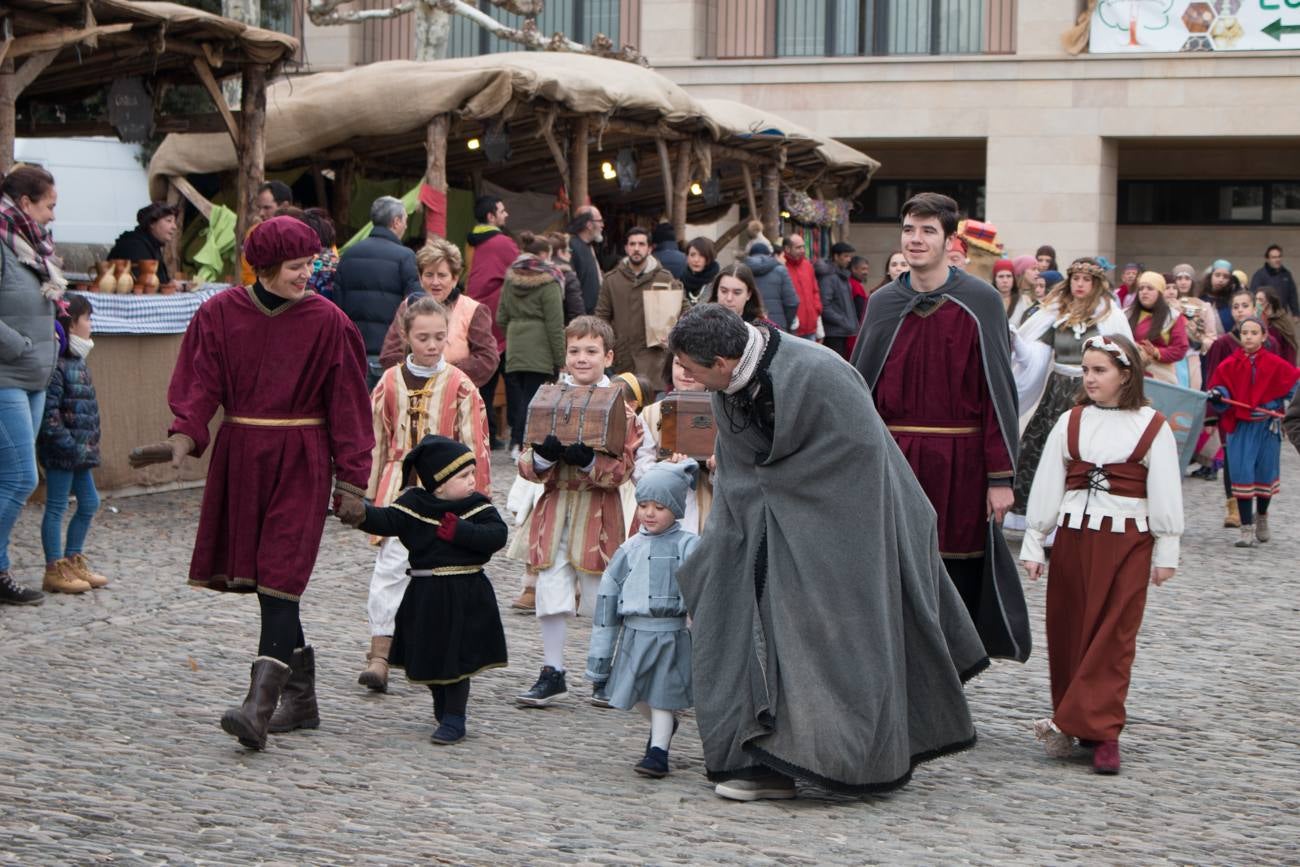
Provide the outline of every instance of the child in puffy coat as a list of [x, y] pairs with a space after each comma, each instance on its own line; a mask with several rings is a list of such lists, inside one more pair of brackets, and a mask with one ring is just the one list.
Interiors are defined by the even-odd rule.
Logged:
[[[85, 359], [95, 344], [91, 338], [91, 304], [83, 295], [71, 295], [64, 311], [59, 316], [61, 353], [47, 389], [43, 418], [37, 440], [37, 456], [46, 477], [46, 504], [40, 532], [46, 561], [43, 588], [46, 592], [80, 593], [107, 585], [108, 579], [90, 570], [82, 548], [100, 501], [91, 472], [100, 462], [100, 421], [97, 397]], [[71, 493], [78, 504], [64, 536], [63, 522]]]

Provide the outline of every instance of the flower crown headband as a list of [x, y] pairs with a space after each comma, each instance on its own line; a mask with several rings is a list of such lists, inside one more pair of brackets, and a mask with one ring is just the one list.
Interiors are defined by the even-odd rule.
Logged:
[[1104, 279], [1106, 275], [1105, 270], [1098, 265], [1090, 262], [1076, 261], [1070, 265], [1067, 271], [1067, 276], [1071, 276], [1076, 273], [1084, 273], [1096, 279]]
[[1131, 362], [1126, 352], [1116, 343], [1103, 336], [1094, 336], [1085, 341], [1083, 346], [1084, 350], [1095, 350], [1105, 352], [1115, 357], [1118, 363], [1125, 367], [1131, 367]]

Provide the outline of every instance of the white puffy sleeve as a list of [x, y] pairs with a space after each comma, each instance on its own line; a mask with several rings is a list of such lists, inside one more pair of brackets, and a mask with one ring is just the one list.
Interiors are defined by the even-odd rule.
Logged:
[[1046, 537], [1056, 527], [1065, 490], [1067, 461], [1067, 429], [1070, 412], [1066, 412], [1060, 417], [1047, 438], [1034, 478], [1026, 509], [1026, 526], [1019, 559], [1029, 562], [1045, 563], [1043, 544]]
[[1180, 471], [1178, 449], [1172, 430], [1166, 423], [1161, 428], [1151, 445], [1146, 462], [1148, 467], [1147, 490], [1148, 526], [1155, 541], [1151, 565], [1156, 567], [1177, 568], [1180, 550], [1180, 538], [1184, 529], [1184, 517], [1182, 495], [1182, 475]]
[[634, 482], [639, 481], [654, 464], [658, 462], [659, 439], [658, 418], [651, 418], [649, 411], [652, 406], [647, 406], [640, 415], [643, 437], [636, 453], [632, 477]]

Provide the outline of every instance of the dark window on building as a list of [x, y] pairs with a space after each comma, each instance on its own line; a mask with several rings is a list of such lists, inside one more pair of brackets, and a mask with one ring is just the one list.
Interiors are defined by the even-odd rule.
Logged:
[[1214, 225], [1229, 224], [1256, 225], [1300, 223], [1300, 182], [1184, 180], [1128, 180], [1119, 182], [1118, 223], [1130, 225]]
[[881, 180], [872, 182], [857, 199], [850, 215], [851, 222], [862, 223], [899, 223], [902, 205], [912, 196], [922, 192], [937, 192], [950, 196], [957, 202], [962, 216], [983, 221], [985, 210], [985, 183], [981, 180], [928, 180], [920, 181], [898, 180]]
[[776, 0], [776, 56], [925, 55], [979, 53], [985, 50], [985, 13], [988, 0]]

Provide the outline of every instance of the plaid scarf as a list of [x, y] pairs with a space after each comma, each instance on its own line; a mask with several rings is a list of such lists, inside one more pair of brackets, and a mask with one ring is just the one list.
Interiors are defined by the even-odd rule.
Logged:
[[21, 263], [35, 271], [42, 281], [41, 292], [47, 299], [54, 300], [61, 298], [68, 284], [61, 271], [61, 260], [54, 255], [55, 245], [50, 231], [39, 226], [7, 196], [0, 197], [0, 240], [11, 248]]

